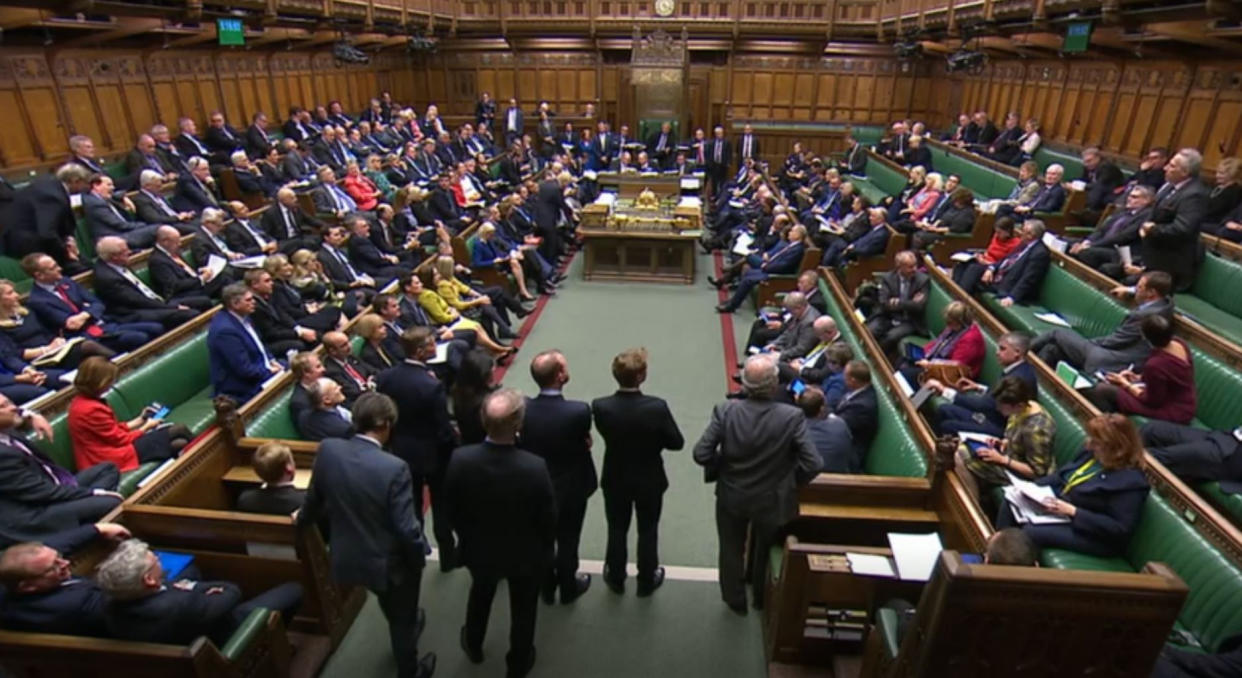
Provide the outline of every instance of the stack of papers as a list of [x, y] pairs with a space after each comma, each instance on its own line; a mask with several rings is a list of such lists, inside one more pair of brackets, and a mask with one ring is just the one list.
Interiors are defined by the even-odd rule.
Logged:
[[1066, 328], [1072, 328], [1071, 324], [1058, 314], [1053, 312], [1042, 312], [1034, 314], [1034, 317], [1044, 322]]
[[1071, 365], [1064, 361], [1059, 361], [1055, 369], [1057, 375], [1066, 383], [1077, 389], [1086, 389], [1090, 388], [1094, 385], [1092, 381], [1084, 376], [1076, 369]]
[[1127, 245], [1128, 246], [1117, 246], [1116, 250], [1124, 266], [1129, 266], [1133, 263], [1131, 247]]
[[889, 533], [887, 537], [893, 553], [893, 558], [900, 579], [906, 581], [929, 581], [939, 555], [944, 548], [937, 533], [921, 534]]
[[846, 557], [850, 565], [851, 573], [857, 575], [867, 575], [894, 578], [895, 574], [888, 558], [884, 556], [867, 554], [852, 553], [846, 552]]
[[740, 256], [745, 256], [752, 253], [751, 245], [754, 243], [754, 237], [748, 232], [742, 230], [737, 237], [731, 252]]
[[1047, 486], [1038, 485], [1007, 472], [1010, 482], [1004, 489], [1004, 495], [1016, 520], [1022, 524], [1054, 524], [1071, 522], [1068, 517], [1048, 514], [1043, 503], [1045, 499], [1056, 498], [1052, 489]]
[[677, 207], [685, 207], [697, 209], [701, 209], [702, 205], [702, 199], [696, 196], [682, 196], [678, 202]]
[[1058, 252], [1064, 252], [1067, 247], [1067, 242], [1064, 240], [1051, 233], [1045, 233], [1043, 237], [1043, 242], [1048, 248]]

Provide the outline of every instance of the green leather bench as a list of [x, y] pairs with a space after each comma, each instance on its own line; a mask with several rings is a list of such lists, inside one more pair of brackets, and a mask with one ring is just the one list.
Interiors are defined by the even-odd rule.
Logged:
[[1084, 176], [1084, 168], [1079, 154], [1052, 149], [1042, 144], [1036, 151], [1032, 158], [1038, 166], [1041, 173], [1051, 164], [1061, 164], [1065, 170], [1065, 181], [1077, 180]]
[[0, 255], [0, 277], [13, 283], [16, 290], [20, 295], [28, 294], [32, 287], [33, 281], [21, 267], [20, 260], [10, 257]]
[[1237, 340], [1242, 337], [1242, 295], [1236, 294], [1242, 282], [1242, 264], [1230, 260], [1212, 253], [1207, 253], [1194, 283], [1189, 293], [1176, 295], [1177, 309], [1210, 329], [1225, 337]]
[[296, 430], [289, 411], [289, 404], [292, 393], [292, 387], [280, 395], [272, 405], [259, 413], [246, 425], [246, 435], [250, 437], [273, 438], [291, 440], [298, 440], [302, 438]]
[[206, 332], [184, 342], [122, 377], [110, 392], [109, 397], [119, 419], [126, 420], [137, 416], [143, 408], [153, 402], [159, 402], [171, 408], [166, 420], [185, 425], [197, 435], [213, 424], [215, 415], [212, 400], [212, 387], [210, 381]]
[[929, 146], [935, 171], [945, 176], [956, 173], [961, 179], [961, 184], [973, 191], [978, 199], [1006, 198], [1011, 192], [1018, 182], [1014, 176], [974, 162], [955, 153], [940, 147]]
[[873, 205], [879, 205], [884, 198], [899, 194], [905, 187], [907, 183], [907, 175], [883, 162], [870, 157], [867, 167], [866, 178], [848, 177], [848, 181], [856, 187], [860, 193], [868, 198]]

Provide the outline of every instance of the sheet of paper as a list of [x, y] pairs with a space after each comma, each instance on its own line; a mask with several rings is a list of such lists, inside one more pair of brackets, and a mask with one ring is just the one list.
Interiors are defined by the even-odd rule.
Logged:
[[437, 343], [436, 348], [436, 353], [434, 358], [427, 361], [430, 364], [443, 364], [447, 359], [447, 354], [449, 343], [445, 342], [446, 343]]
[[209, 256], [206, 266], [211, 271], [213, 280], [223, 271], [228, 262], [225, 258], [213, 254]]
[[162, 474], [162, 473], [177, 460], [169, 458], [152, 472], [145, 477], [138, 483], [137, 488], [141, 488], [144, 487]]
[[77, 373], [77, 369], [74, 369], [64, 373], [60, 377], [60, 381], [61, 381], [67, 384], [73, 384]]
[[231, 262], [231, 265], [238, 268], [253, 269], [261, 268], [265, 262], [266, 256], [264, 255], [256, 255], [254, 256], [244, 257]]
[[70, 195], [70, 203], [72, 209], [77, 209], [81, 207], [83, 199], [82, 194], [75, 193], [75, 194]]
[[889, 577], [894, 577], [895, 574], [888, 558], [883, 556], [868, 554], [851, 553], [847, 552], [846, 556], [853, 574]]
[[911, 397], [911, 401], [915, 409], [921, 409], [934, 393], [934, 392], [930, 387], [924, 386]]
[[754, 237], [747, 232], [743, 231], [737, 237], [732, 252], [740, 256], [745, 256], [751, 253], [751, 246], [754, 241]]
[[961, 263], [968, 263], [974, 259], [974, 255], [969, 252], [966, 252], [956, 252], [949, 257], [953, 261]]
[[930, 578], [939, 555], [943, 548], [939, 535], [935, 533], [925, 534], [888, 533], [887, 537], [893, 553], [893, 558], [900, 579], [907, 581], [926, 581]]
[[693, 176], [688, 177], [682, 177], [679, 182], [681, 189], [686, 190], [696, 191], [700, 189], [702, 185], [701, 179]]
[[1131, 265], [1133, 261], [1131, 247], [1127, 245], [1128, 246], [1117, 246], [1116, 249], [1123, 265], [1127, 266]]
[[914, 395], [915, 391], [901, 372], [896, 371], [893, 373], [901, 388], [905, 395], [908, 396]]
[[954, 401], [958, 392], [957, 390], [950, 387], [946, 387], [941, 391], [941, 396], [950, 402]]
[[1058, 314], [1051, 312], [1034, 313], [1034, 317], [1044, 322], [1062, 327], [1068, 328], [1072, 327], [1067, 321]]
[[1064, 252], [1067, 245], [1066, 241], [1051, 233], [1045, 233], [1043, 237], [1043, 242], [1048, 248], [1058, 252]]
[[981, 433], [965, 431], [959, 431], [958, 434], [959, 440], [966, 441], [972, 440], [991, 445], [995, 437]]
[[857, 318], [859, 322], [864, 323], [866, 322], [866, 318], [864, 314], [861, 309], [855, 309], [854, 312], [855, 317]]
[[1086, 183], [1081, 180], [1075, 180], [1070, 182], [1071, 188], [1076, 191], [1084, 191], [1086, 187]]

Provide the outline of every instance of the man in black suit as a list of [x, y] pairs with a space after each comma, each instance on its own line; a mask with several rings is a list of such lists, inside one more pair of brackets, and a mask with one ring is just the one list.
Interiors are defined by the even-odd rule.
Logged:
[[[214, 303], [205, 298], [183, 299], [175, 303], [164, 300], [128, 268], [129, 247], [122, 238], [109, 236], [101, 239], [96, 246], [97, 261], [94, 268], [94, 290], [97, 296], [120, 322], [157, 322], [170, 329], [196, 318], [199, 311], [208, 310]], [[197, 306], [197, 310], [189, 304]]]
[[857, 360], [853, 360], [845, 365], [844, 372], [846, 392], [833, 412], [835, 416], [845, 422], [850, 434], [854, 456], [853, 468], [860, 470], [864, 468], [867, 451], [878, 430], [878, 402], [874, 387], [871, 382], [871, 372], [867, 363]]
[[1172, 276], [1174, 291], [1186, 291], [1193, 284], [1201, 257], [1200, 228], [1207, 209], [1209, 193], [1199, 178], [1202, 156], [1196, 149], [1186, 148], [1177, 152], [1165, 167], [1165, 184], [1158, 190], [1151, 220], [1144, 223], [1140, 230], [1142, 257], [1146, 270], [1167, 272]]
[[619, 354], [612, 360], [612, 373], [620, 388], [615, 394], [594, 400], [591, 405], [596, 427], [605, 441], [605, 454], [600, 483], [604, 495], [608, 534], [603, 580], [610, 589], [623, 594], [626, 571], [628, 531], [632, 514], [637, 517], [638, 597], [650, 596], [663, 582], [666, 574], [658, 559], [658, 525], [662, 508], [662, 496], [669, 486], [661, 454], [665, 450], [682, 450], [684, 439], [665, 401], [660, 398], [644, 394], [639, 390], [647, 375], [647, 353], [645, 349], [630, 349]]
[[192, 157], [201, 157], [205, 159], [211, 157], [211, 150], [205, 142], [197, 136], [196, 122], [192, 118], [184, 117], [178, 120], [179, 133], [173, 142], [173, 144], [184, 162], [188, 162]]
[[725, 189], [724, 184], [728, 174], [728, 170], [731, 159], [730, 143], [725, 139], [723, 126], [716, 126], [713, 131], [713, 138], [706, 142], [704, 152], [706, 165], [705, 169], [706, 175], [712, 184], [712, 193], [719, 195]]
[[518, 105], [516, 99], [511, 98], [503, 116], [502, 130], [506, 144], [512, 144], [515, 139], [521, 139], [524, 133], [524, 113]]
[[539, 183], [537, 193], [534, 197], [532, 208], [535, 220], [536, 235], [543, 238], [538, 250], [547, 261], [554, 263], [558, 261], [563, 249], [558, 228], [558, 224], [566, 206], [564, 191], [568, 181], [568, 176], [563, 180], [559, 177], [553, 177]]
[[552, 350], [540, 353], [531, 362], [530, 373], [541, 391], [538, 396], [528, 400], [521, 436], [524, 447], [545, 460], [552, 478], [558, 511], [555, 560], [543, 583], [542, 595], [546, 603], [554, 603], [556, 590], [559, 585], [562, 603], [569, 604], [590, 587], [590, 574], [578, 574], [578, 547], [588, 499], [598, 487], [595, 467], [591, 452], [591, 412], [588, 403], [564, 399], [562, 389], [569, 380], [567, 361], [562, 353]]
[[1131, 247], [1131, 256], [1136, 257], [1141, 254], [1138, 250], [1141, 243], [1139, 232], [1142, 224], [1150, 220], [1155, 191], [1149, 187], [1141, 184], [1131, 188], [1126, 196], [1125, 208], [1113, 212], [1108, 219], [1098, 225], [1087, 237], [1071, 246], [1067, 252], [1088, 266], [1118, 280], [1124, 277], [1118, 247]]
[[177, 179], [177, 168], [167, 162], [159, 153], [155, 139], [149, 134], [143, 134], [138, 137], [134, 148], [127, 155], [125, 161], [125, 167], [128, 178], [124, 188], [131, 189], [139, 187], [139, 178], [142, 172], [148, 170], [160, 175], [162, 181], [166, 180], [171, 181]]
[[170, 226], [161, 226], [157, 231], [155, 247], [148, 260], [151, 290], [171, 302], [183, 303], [194, 308], [200, 307], [205, 299], [209, 308], [212, 299], [217, 299], [224, 286], [232, 281], [225, 270], [216, 276], [206, 267], [195, 269], [187, 263], [180, 253], [180, 235], [176, 229]]
[[737, 143], [737, 164], [740, 168], [748, 159], [757, 161], [761, 160], [759, 141], [753, 131], [752, 125], [748, 123], [744, 125], [743, 132], [738, 138]]
[[862, 470], [856, 466], [857, 458], [854, 452], [848, 427], [844, 420], [831, 414], [824, 393], [818, 386], [808, 385], [795, 399], [795, 404], [805, 415], [808, 434], [822, 462], [821, 472], [830, 473], [858, 473]]
[[972, 145], [977, 153], [980, 148], [985, 148], [991, 145], [993, 141], [997, 138], [999, 131], [993, 122], [989, 119], [988, 114], [984, 111], [978, 111], [973, 115], [973, 120], [978, 130], [976, 139], [976, 143]]
[[254, 294], [255, 309], [250, 318], [256, 331], [271, 354], [277, 356], [282, 356], [291, 351], [302, 351], [313, 347], [319, 340], [318, 333], [313, 329], [299, 325], [295, 319], [273, 302], [274, 282], [272, 276], [264, 269], [250, 269], [242, 276], [246, 285]]
[[234, 583], [223, 581], [198, 581], [182, 578], [165, 585], [165, 574], [159, 559], [146, 543], [137, 539], [122, 541], [97, 569], [97, 583], [111, 598], [104, 610], [105, 623], [112, 637], [130, 641], [187, 645], [205, 634], [222, 648], [234, 630], [256, 608], [263, 607], [280, 613], [287, 625], [301, 604], [303, 593], [301, 585], [295, 582], [281, 584], [243, 603], [241, 589]]
[[1092, 146], [1084, 149], [1081, 154], [1084, 173], [1082, 179], [1085, 185], [1086, 199], [1085, 207], [1078, 215], [1085, 225], [1092, 225], [1097, 222], [1100, 214], [1108, 204], [1116, 198], [1125, 182], [1125, 178], [1120, 169], [1111, 160], [1105, 159], [1099, 147]]
[[356, 433], [350, 419], [352, 415], [342, 407], [344, 396], [339, 384], [327, 377], [322, 377], [312, 383], [307, 392], [312, 407], [301, 413], [296, 427], [303, 439], [317, 442], [329, 438], [350, 438]]
[[361, 584], [375, 593], [389, 625], [391, 643], [400, 678], [430, 678], [437, 663], [433, 652], [419, 658], [417, 644], [425, 623], [425, 613], [419, 607], [421, 577], [429, 551], [416, 510], [422, 497], [416, 494], [408, 465], [384, 451], [398, 419], [397, 405], [383, 394], [368, 394], [355, 404], [352, 415], [359, 433], [349, 440], [329, 439], [319, 445], [305, 502], [296, 520], [300, 527], [309, 527], [326, 518], [329, 529], [333, 578], [341, 584]]
[[67, 162], [79, 164], [85, 167], [92, 172], [98, 174], [104, 173], [103, 167], [96, 154], [96, 149], [92, 139], [85, 135], [73, 135], [68, 140], [70, 155]]
[[[776, 340], [782, 333], [789, 318], [785, 313], [773, 313], [769, 311], [758, 316], [754, 322], [749, 333], [746, 346], [748, 353], [751, 346], [760, 349]], [[795, 290], [803, 295], [809, 305], [820, 315], [827, 313], [824, 298], [818, 287], [818, 273], [812, 269], [800, 274], [797, 280]]]
[[97, 464], [75, 474], [59, 466], [33, 443], [18, 432], [18, 426], [27, 421], [37, 426], [36, 430], [49, 437], [51, 429], [41, 415], [22, 413], [9, 398], [0, 393], [0, 546], [20, 541], [40, 538], [45, 535], [94, 522], [118, 506], [123, 497], [116, 491], [120, 477], [117, 467], [110, 463]]
[[262, 445], [255, 450], [252, 459], [252, 466], [256, 474], [263, 482], [262, 486], [249, 488], [240, 493], [237, 503], [237, 511], [277, 515], [291, 515], [303, 505], [306, 491], [294, 487], [296, 467], [290, 448], [283, 443], [271, 442]]
[[552, 482], [544, 460], [516, 446], [516, 437], [525, 415], [525, 399], [515, 390], [503, 389], [486, 396], [481, 406], [481, 420], [488, 437], [483, 443], [461, 447], [453, 452], [445, 478], [445, 515], [460, 539], [461, 563], [470, 570], [472, 580], [467, 609], [467, 617], [459, 638], [462, 648], [473, 663], [483, 662], [482, 646], [498, 581], [506, 580], [509, 589], [511, 621], [510, 650], [506, 657], [507, 676], [516, 678], [527, 675], [535, 661], [534, 637], [539, 587], [551, 560], [555, 536], [556, 508]]
[[356, 213], [345, 220], [351, 232], [347, 245], [349, 262], [359, 271], [371, 277], [376, 283], [376, 287], [384, 287], [388, 282], [413, 268], [408, 265], [402, 266], [399, 258], [393, 254], [387, 254], [380, 250], [371, 239], [372, 224], [368, 217]]
[[[165, 125], [157, 123], [151, 127], [150, 134], [155, 142], [155, 150], [164, 165], [178, 175], [187, 170], [185, 163], [188, 157], [183, 155], [171, 136], [169, 128]], [[176, 176], [170, 178], [175, 180]]]
[[229, 159], [233, 151], [241, 149], [244, 143], [242, 136], [231, 125], [227, 124], [222, 112], [213, 110], [208, 119], [208, 128], [205, 135], [206, 146], [212, 151], [212, 158], [215, 163], [221, 165], [230, 165]]
[[928, 296], [929, 280], [927, 275], [917, 270], [917, 256], [911, 251], [905, 250], [894, 256], [894, 269], [881, 278], [876, 309], [867, 322], [869, 332], [875, 337], [891, 360], [896, 357], [897, 348], [904, 337], [924, 332], [923, 315]]
[[290, 361], [289, 367], [295, 378], [289, 402], [289, 409], [290, 417], [295, 429], [302, 413], [312, 408], [312, 403], [309, 393], [309, 387], [326, 373], [322, 362], [316, 352], [306, 351], [297, 354]]
[[376, 390], [397, 402], [400, 416], [392, 434], [392, 451], [409, 465], [417, 496], [422, 497], [424, 486], [430, 491], [434, 518], [434, 532], [439, 552], [441, 571], [448, 571], [460, 564], [451, 525], [444, 517], [444, 475], [451, 452], [458, 442], [448, 411], [446, 389], [427, 363], [435, 354], [435, 342], [432, 330], [426, 327], [410, 327], [402, 333], [401, 342], [406, 358], [399, 364], [380, 373], [376, 379]]
[[278, 242], [278, 250], [288, 255], [300, 249], [316, 249], [319, 241], [315, 236], [315, 229], [326, 229], [326, 224], [313, 216], [307, 214], [300, 208], [296, 193], [291, 189], [286, 187], [277, 191], [275, 204], [268, 208], [260, 220], [260, 225], [266, 234]]
[[27, 187], [17, 192], [10, 211], [10, 222], [0, 231], [6, 255], [16, 258], [40, 251], [50, 256], [70, 275], [86, 270], [79, 259], [75, 235], [77, 223], [69, 197], [81, 193], [89, 187], [90, 171], [80, 165], [69, 163], [57, 168], [55, 175], [38, 178]]
[[187, 162], [188, 172], [180, 176], [171, 204], [178, 211], [200, 213], [208, 208], [220, 208], [222, 201], [218, 186], [211, 174], [209, 161], [200, 157], [192, 157]]
[[983, 272], [980, 289], [993, 292], [1001, 306], [1009, 307], [1016, 303], [1026, 305], [1038, 299], [1044, 279], [1051, 263], [1051, 253], [1043, 241], [1046, 226], [1040, 219], [1026, 219], [1019, 230], [1021, 241], [1017, 248], [1003, 259]]
[[352, 354], [349, 339], [343, 332], [333, 331], [324, 334], [322, 340], [325, 356], [323, 363], [324, 375], [332, 379], [342, 386], [346, 404], [353, 404], [361, 394], [374, 389], [375, 370]]
[[369, 275], [358, 270], [350, 260], [346, 252], [346, 227], [340, 224], [333, 224], [323, 230], [322, 245], [316, 257], [321, 263], [325, 274], [331, 281], [335, 289], [344, 291], [359, 289], [364, 292], [364, 303], [369, 304], [375, 292], [376, 280]]
[[280, 142], [285, 157], [281, 160], [281, 170], [287, 181], [294, 182], [304, 181], [314, 183], [317, 179], [317, 172], [321, 164], [310, 151], [309, 142], [297, 143], [287, 138]]
[[101, 537], [114, 541], [130, 538], [130, 533], [125, 527], [111, 522], [84, 525], [46, 536], [39, 542], [25, 542], [8, 547], [0, 555], [0, 583], [4, 588], [3, 603], [0, 607], [0, 621], [7, 630], [97, 637], [107, 637], [103, 612], [107, 599], [102, 590], [89, 578], [73, 576], [69, 557]]
[[106, 175], [93, 175], [90, 184], [90, 190], [82, 196], [82, 206], [85, 219], [93, 239], [97, 240], [106, 236], [119, 236], [136, 249], [148, 248], [153, 242], [157, 225], [144, 223], [135, 218], [136, 207], [125, 195], [116, 195], [113, 179]]
[[[963, 377], [954, 384], [945, 384], [935, 379], [928, 379], [924, 385], [948, 401], [935, 409], [933, 425], [938, 433], [955, 435], [962, 431], [978, 432], [1001, 438], [1004, 433], [1008, 418], [999, 411], [993, 393], [999, 384], [993, 386], [990, 393], [986, 386]], [[1008, 332], [997, 338], [995, 356], [1002, 370], [1001, 379], [1011, 376], [1019, 378], [1029, 386], [1032, 396], [1038, 393], [1038, 379], [1034, 368], [1027, 360], [1031, 338], [1022, 332]]]
[[232, 217], [232, 221], [227, 225], [225, 232], [225, 238], [231, 249], [249, 256], [274, 254], [277, 250], [278, 242], [266, 234], [258, 222], [252, 217], [252, 213], [245, 203], [236, 200], [227, 202], [225, 206]]
[[189, 234], [193, 231], [196, 214], [192, 211], [176, 211], [162, 193], [164, 177], [158, 173], [150, 170], [143, 170], [139, 176], [139, 189], [132, 199], [138, 221], [150, 224], [165, 224], [174, 226], [181, 234]]
[[248, 156], [255, 159], [266, 156], [272, 145], [272, 141], [265, 131], [269, 120], [264, 112], [256, 112], [252, 119], [252, 123], [246, 130], [244, 141], [245, 150]]
[[820, 384], [837, 369], [829, 361], [829, 350], [833, 345], [845, 341], [835, 321], [830, 315], [825, 314], [814, 319], [811, 327], [817, 341], [806, 354], [787, 361], [779, 361], [778, 366], [781, 384], [789, 384], [795, 380], [800, 380], [805, 384]]

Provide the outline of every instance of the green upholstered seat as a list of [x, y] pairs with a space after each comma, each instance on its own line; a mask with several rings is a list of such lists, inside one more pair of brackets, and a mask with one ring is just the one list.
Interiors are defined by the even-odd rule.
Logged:
[[1209, 252], [1205, 257], [1190, 293], [1176, 295], [1176, 304], [1179, 310], [1210, 329], [1236, 341], [1242, 336], [1242, 296], [1235, 293], [1242, 282], [1242, 265]]
[[271, 612], [268, 608], [259, 607], [252, 610], [237, 627], [219, 652], [230, 662], [234, 662], [240, 659], [245, 652], [262, 633], [265, 628]]
[[1034, 152], [1033, 159], [1037, 164], [1041, 173], [1051, 164], [1060, 164], [1065, 168], [1064, 180], [1069, 181], [1080, 179], [1084, 174], [1084, 169], [1081, 158], [1078, 154], [1057, 150], [1043, 145]]
[[895, 609], [884, 606], [878, 609], [876, 615], [876, 630], [880, 635], [883, 650], [888, 660], [896, 659], [900, 649], [900, 637], [898, 633], [899, 623], [899, 614]]
[[865, 196], [874, 204], [878, 204], [883, 198], [900, 193], [907, 184], [907, 178], [905, 174], [883, 162], [872, 159], [867, 165], [866, 178], [849, 177], [849, 181]]
[[246, 427], [246, 434], [251, 437], [275, 438], [296, 440], [301, 439], [294, 426], [289, 410], [289, 403], [292, 393], [291, 387], [280, 395], [273, 404], [258, 414]]
[[961, 183], [975, 193], [977, 198], [1005, 198], [1011, 193], [1017, 182], [1014, 176], [973, 161], [958, 154], [938, 147], [930, 147], [933, 167], [935, 171], [944, 175], [955, 174], [961, 177]]
[[211, 393], [205, 333], [175, 347], [122, 377], [112, 389], [117, 400], [112, 404], [119, 419], [128, 420], [138, 415], [142, 409], [153, 402], [159, 402], [171, 409], [168, 420], [188, 425], [195, 434], [200, 433], [212, 423], [214, 415], [211, 403]]
[[6, 279], [13, 283], [16, 290], [19, 294], [25, 294], [29, 292], [32, 286], [33, 282], [21, 267], [19, 260], [8, 256], [0, 256], [0, 278]]

